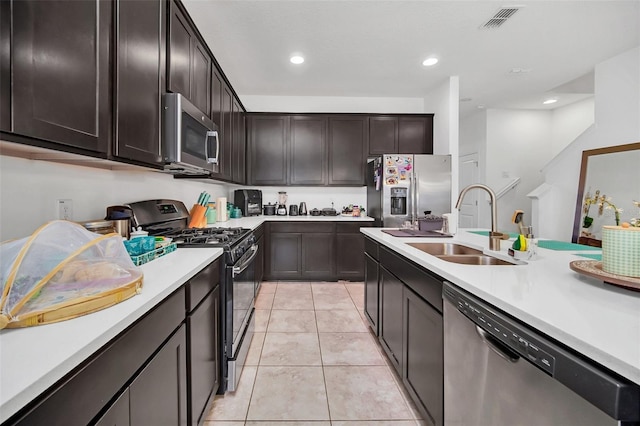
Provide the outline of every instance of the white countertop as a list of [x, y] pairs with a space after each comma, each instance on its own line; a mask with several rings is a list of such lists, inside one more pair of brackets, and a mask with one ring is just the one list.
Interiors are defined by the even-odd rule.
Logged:
[[340, 215], [336, 216], [313, 216], [309, 215], [305, 216], [293, 216], [263, 215], [252, 216], [236, 219], [232, 219], [222, 222], [216, 222], [207, 226], [210, 227], [241, 227], [255, 229], [261, 224], [268, 221], [279, 222], [337, 222], [335, 221], [353, 223], [364, 222], [371, 222], [375, 220], [369, 216], [360, 217], [344, 216]]
[[97, 312], [57, 323], [17, 329], [5, 329], [0, 332], [0, 422], [3, 422], [77, 366], [147, 312], [201, 270], [222, 254], [222, 248], [180, 248], [173, 252], [142, 266], [144, 275], [142, 292], [122, 302]]
[[[361, 232], [403, 256], [428, 269], [536, 329], [550, 336], [632, 381], [640, 385], [640, 293], [606, 284], [600, 280], [579, 274], [568, 267], [572, 260], [587, 260], [569, 252], [548, 250], [539, 247], [537, 259], [527, 261], [526, 265], [507, 266], [465, 265], [448, 262], [427, 254], [407, 244], [413, 242], [454, 242], [484, 249], [486, 253], [496, 254], [487, 250], [489, 238], [461, 230], [452, 238], [398, 238], [382, 232], [380, 228], [362, 228]], [[512, 241], [502, 241], [502, 247], [497, 256], [505, 258]]]

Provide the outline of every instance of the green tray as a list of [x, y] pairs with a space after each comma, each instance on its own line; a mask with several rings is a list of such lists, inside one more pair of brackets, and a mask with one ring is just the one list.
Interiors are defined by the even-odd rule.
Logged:
[[[489, 231], [469, 231], [469, 232], [480, 235], [487, 236], [488, 238], [489, 234]], [[520, 234], [516, 233], [508, 232], [509, 238], [518, 238], [516, 237]]]
[[588, 258], [599, 261], [602, 261], [602, 254], [596, 253], [578, 253], [580, 254], [575, 254], [578, 256]]
[[142, 265], [162, 256], [163, 256], [176, 250], [177, 246], [176, 243], [172, 243], [164, 247], [161, 247], [149, 252], [145, 253], [141, 255], [134, 256], [130, 256], [133, 262], [137, 266]]

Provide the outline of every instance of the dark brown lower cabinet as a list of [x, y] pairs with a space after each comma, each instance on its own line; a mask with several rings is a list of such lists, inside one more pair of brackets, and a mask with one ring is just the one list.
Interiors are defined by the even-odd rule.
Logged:
[[130, 419], [130, 413], [129, 409], [130, 403], [130, 393], [128, 387], [111, 406], [105, 414], [96, 422], [95, 426], [128, 426], [131, 424]]
[[362, 280], [365, 275], [363, 254], [364, 250], [364, 236], [360, 232], [361, 224], [338, 223], [336, 225], [336, 275], [343, 279], [358, 280]]
[[424, 419], [428, 419], [432, 425], [444, 425], [443, 400], [444, 373], [443, 366], [443, 315], [405, 285], [404, 292], [404, 334], [403, 339], [405, 346], [403, 350], [403, 382], [420, 410]]
[[343, 280], [362, 281], [364, 277], [364, 237], [360, 232], [360, 227], [372, 226], [373, 222], [346, 223], [332, 222], [278, 222], [268, 223], [266, 227], [265, 274], [265, 280], [294, 280], [305, 279], [331, 281]]
[[187, 382], [186, 363], [186, 328], [183, 324], [173, 336], [151, 360], [129, 387], [130, 393], [130, 425], [135, 426], [156, 425], [179, 426], [187, 424], [187, 401], [186, 386]]
[[379, 284], [379, 263], [367, 253], [364, 254], [365, 260], [364, 302], [364, 312], [375, 335], [379, 336], [379, 293], [380, 289]]
[[269, 258], [267, 274], [268, 279], [296, 279], [301, 277], [302, 271], [301, 253], [302, 251], [302, 234], [291, 232], [272, 232], [270, 236]]
[[403, 328], [403, 283], [389, 271], [380, 265], [380, 333], [379, 338], [383, 348], [399, 375], [402, 373]]
[[335, 275], [334, 233], [330, 232], [323, 233], [302, 233], [302, 266], [301, 277], [307, 279], [323, 279]]
[[[368, 276], [365, 285], [365, 311], [370, 322], [373, 315], [368, 312], [379, 312], [378, 326], [380, 343], [427, 424], [440, 426], [444, 424], [444, 375], [442, 293], [442, 279], [434, 274], [380, 245], [379, 252], [379, 265], [371, 255], [367, 254], [367, 272], [373, 277], [377, 265], [379, 269], [379, 280], [380, 292], [377, 306], [375, 306], [374, 279]], [[367, 239], [367, 253], [376, 251], [372, 240]]]

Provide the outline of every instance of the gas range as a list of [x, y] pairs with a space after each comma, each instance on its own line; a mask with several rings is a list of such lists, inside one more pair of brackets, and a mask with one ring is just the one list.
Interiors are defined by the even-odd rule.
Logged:
[[218, 247], [223, 249], [225, 253], [225, 263], [234, 264], [256, 241], [250, 229], [237, 227], [231, 228], [216, 227], [206, 228], [188, 228], [189, 213], [182, 201], [161, 199], [135, 202], [128, 205], [132, 211], [134, 226], [139, 226], [153, 236], [163, 236], [171, 238], [178, 247], [199, 248], [207, 248]]

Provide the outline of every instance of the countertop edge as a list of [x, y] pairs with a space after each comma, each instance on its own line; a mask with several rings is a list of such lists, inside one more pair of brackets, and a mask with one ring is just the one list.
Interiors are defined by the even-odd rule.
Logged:
[[[53, 386], [126, 329], [154, 308], [164, 299], [178, 289], [201, 270], [222, 255], [223, 251], [218, 248], [196, 249], [181, 249], [141, 266], [144, 273], [142, 293], [105, 309], [75, 318], [51, 324], [24, 328], [2, 330], [0, 336], [1, 346], [5, 348], [14, 346], [21, 333], [36, 338], [41, 333], [50, 335], [55, 334], [81, 333], [82, 328], [91, 330], [102, 322], [110, 324], [97, 334], [89, 333], [91, 337], [84, 338], [81, 347], [69, 354], [64, 354], [63, 359], [52, 360], [47, 370], [5, 399], [7, 385], [5, 381], [10, 382], [14, 379], [7, 379], [7, 373], [21, 368], [15, 365], [5, 365], [7, 357], [5, 349], [2, 349], [0, 383], [0, 423], [7, 420], [44, 392]], [[149, 282], [148, 275], [154, 280], [159, 277], [165, 278], [164, 269], [171, 269], [175, 271], [175, 264], [191, 258], [191, 264], [178, 273], [176, 278], [168, 278], [169, 282]], [[141, 300], [146, 291], [148, 297]], [[29, 365], [33, 365], [30, 360], [25, 360]]]
[[[640, 358], [637, 365], [631, 364], [589, 342], [575, 336], [563, 329], [530, 312], [488, 292], [470, 282], [456, 273], [454, 264], [446, 262], [407, 246], [405, 250], [399, 251], [398, 245], [410, 242], [426, 242], [422, 238], [397, 238], [381, 232], [381, 228], [362, 228], [361, 232], [400, 255], [432, 271], [453, 284], [458, 286], [542, 333], [547, 335], [609, 369], [635, 383], [640, 385]], [[454, 239], [430, 238], [430, 242], [454, 242], [482, 249], [484, 241], [476, 236], [468, 238], [472, 234], [463, 230], [459, 230]], [[580, 281], [584, 280], [601, 288], [603, 284], [592, 278], [575, 275], [575, 280]], [[620, 293], [622, 289], [609, 288], [611, 292]], [[476, 266], [464, 265], [465, 267], [480, 268], [488, 268], [485, 266]], [[511, 244], [509, 241], [503, 248]], [[570, 256], [572, 253], [563, 253]]]

